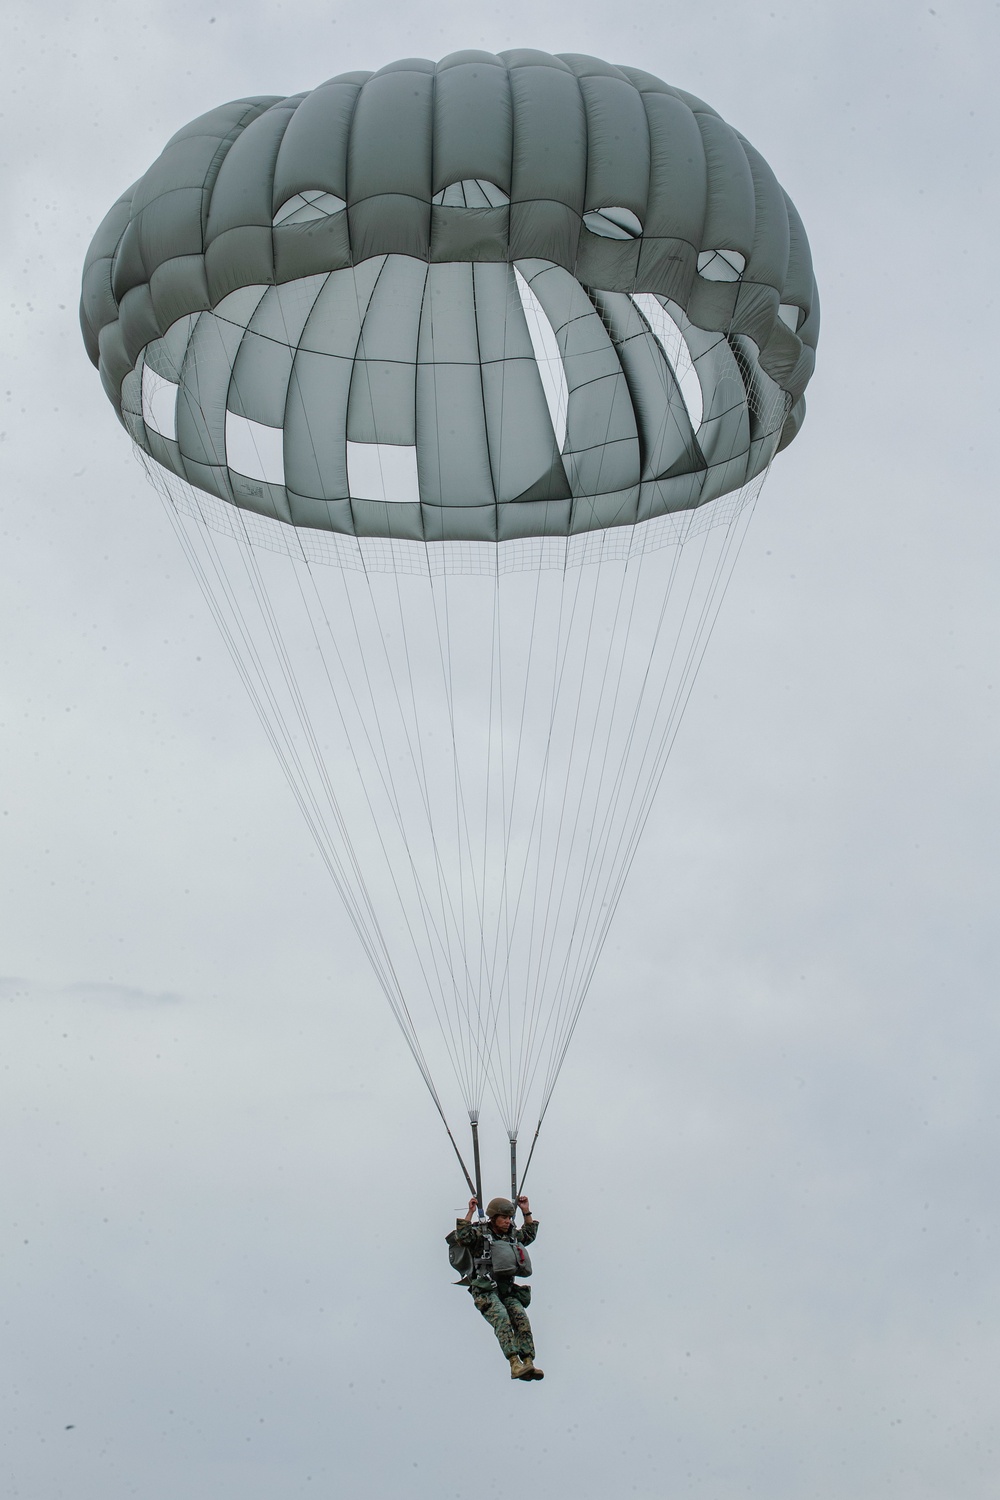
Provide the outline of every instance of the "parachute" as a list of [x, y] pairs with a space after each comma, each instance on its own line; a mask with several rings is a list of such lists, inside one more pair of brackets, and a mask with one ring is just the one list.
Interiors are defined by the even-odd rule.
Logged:
[[86, 261], [81, 308], [83, 335], [108, 395], [161, 495], [310, 830], [448, 1132], [458, 1099], [472, 1121], [477, 1167], [479, 1115], [492, 1106], [510, 1142], [513, 1193], [519, 1189], [515, 1148], [525, 1120], [537, 1138], [758, 492], [774, 455], [798, 432], [820, 318], [808, 246], [797, 212], [758, 152], [707, 105], [645, 72], [583, 56], [471, 51], [341, 75], [303, 95], [235, 100], [186, 125], [100, 224]]

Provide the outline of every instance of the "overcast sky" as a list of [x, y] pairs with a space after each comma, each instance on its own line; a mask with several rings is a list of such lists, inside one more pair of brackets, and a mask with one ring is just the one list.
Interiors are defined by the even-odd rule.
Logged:
[[[30, 5], [8, 0], [3, 25], [3, 297], [0, 1016], [0, 1491], [23, 1500], [272, 1500], [303, 1495], [498, 1495], [515, 1486], [577, 1500], [991, 1499], [996, 1494], [998, 1353], [997, 678], [996, 289], [997, 7], [991, 3], [743, 5], [388, 5]], [[80, 269], [94, 227], [175, 130], [219, 101], [302, 91], [341, 71], [471, 47], [580, 51], [645, 68], [707, 100], [763, 152], [799, 209], [812, 243], [825, 317], [805, 428], [771, 474], [551, 1111], [529, 1189], [541, 1223], [532, 1314], [545, 1384], [511, 1384], [486, 1325], [450, 1280], [441, 1239], [467, 1196], [420, 1081], [297, 816], [167, 525], [83, 352], [76, 318]]]

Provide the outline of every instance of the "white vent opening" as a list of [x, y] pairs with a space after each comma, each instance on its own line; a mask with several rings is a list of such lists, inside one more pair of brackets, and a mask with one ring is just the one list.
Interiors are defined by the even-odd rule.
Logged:
[[617, 206], [607, 206], [584, 214], [584, 225], [593, 233], [602, 237], [623, 240], [638, 239], [643, 234], [643, 227], [639, 218], [629, 209]]
[[275, 213], [272, 222], [273, 226], [283, 226], [314, 221], [329, 217], [345, 208], [346, 204], [344, 199], [323, 190], [309, 189], [294, 195], [283, 203]]
[[704, 404], [701, 385], [691, 357], [690, 350], [681, 328], [663, 306], [657, 297], [650, 293], [633, 293], [632, 300], [649, 326], [675, 376], [694, 431], [698, 430], [703, 420]]
[[730, 249], [712, 249], [700, 253], [698, 257], [697, 268], [699, 274], [706, 280], [720, 282], [734, 282], [739, 281], [746, 267], [746, 257], [740, 252]]
[[179, 386], [155, 372], [148, 364], [144, 363], [142, 374], [142, 415], [146, 426], [169, 440], [176, 441], [176, 405]]
[[415, 446], [352, 442], [347, 441], [348, 486], [352, 498], [376, 500], [391, 503], [414, 503], [420, 500], [416, 452]]
[[450, 184], [433, 196], [432, 203], [437, 206], [475, 208], [498, 207], [506, 206], [509, 202], [509, 196], [499, 187], [487, 179], [467, 179]]
[[527, 281], [515, 266], [515, 278], [547, 404], [558, 450], [562, 452], [566, 439], [568, 403], [568, 387], [560, 349], [554, 331], [542, 306]]
[[284, 485], [283, 429], [251, 421], [226, 410], [226, 450], [228, 467], [236, 473], [271, 484]]

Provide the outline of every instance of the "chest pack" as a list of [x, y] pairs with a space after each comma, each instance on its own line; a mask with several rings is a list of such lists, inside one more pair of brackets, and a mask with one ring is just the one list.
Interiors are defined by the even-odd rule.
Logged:
[[513, 1229], [508, 1237], [495, 1237], [487, 1230], [486, 1240], [489, 1248], [493, 1277], [530, 1277], [532, 1273], [531, 1263], [526, 1247], [516, 1241]]
[[459, 1284], [470, 1284], [475, 1277], [493, 1281], [497, 1278], [531, 1277], [532, 1272], [531, 1261], [526, 1248], [517, 1241], [513, 1229], [508, 1237], [494, 1236], [489, 1229], [484, 1229], [482, 1254], [475, 1256], [471, 1247], [459, 1242], [453, 1231], [447, 1238], [450, 1265], [459, 1274]]

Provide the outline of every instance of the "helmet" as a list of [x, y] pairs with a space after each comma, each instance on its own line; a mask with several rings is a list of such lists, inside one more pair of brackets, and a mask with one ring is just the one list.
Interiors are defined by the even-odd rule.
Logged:
[[486, 1211], [487, 1217], [491, 1219], [501, 1216], [514, 1217], [514, 1205], [510, 1200], [499, 1197], [493, 1199], [488, 1203]]

